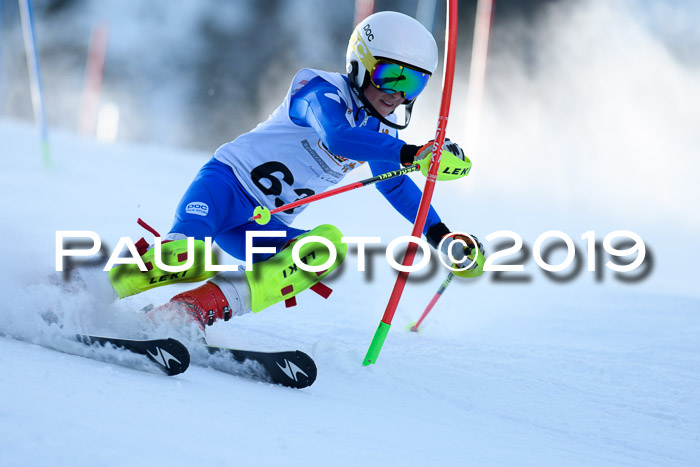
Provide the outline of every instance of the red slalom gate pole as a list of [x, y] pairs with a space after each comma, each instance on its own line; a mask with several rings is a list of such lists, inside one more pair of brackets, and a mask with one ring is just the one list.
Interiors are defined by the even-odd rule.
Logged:
[[83, 134], [94, 136], [95, 131], [97, 127], [97, 123], [102, 85], [104, 74], [105, 60], [109, 34], [109, 26], [105, 23], [99, 23], [93, 27], [90, 38], [81, 104], [79, 122], [79, 131]]
[[[450, 106], [453, 84], [457, 42], [458, 18], [458, 0], [449, 0], [447, 8], [447, 17], [446, 40], [442, 95], [441, 106], [431, 160], [426, 183], [418, 210], [412, 233], [411, 235], [419, 239], [422, 234], [433, 194], [444, 141]], [[383, 316], [362, 364], [366, 366], [375, 363], [387, 336], [396, 310], [406, 283], [409, 272], [404, 270], [399, 273]], [[408, 246], [402, 265], [405, 270], [413, 264], [418, 244], [411, 242]]]

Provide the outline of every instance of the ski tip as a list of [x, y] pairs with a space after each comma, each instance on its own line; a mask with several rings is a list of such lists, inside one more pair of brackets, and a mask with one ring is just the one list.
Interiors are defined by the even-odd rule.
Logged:
[[164, 369], [169, 376], [174, 376], [183, 373], [188, 369], [190, 362], [190, 355], [186, 346], [178, 340], [172, 338], [168, 338], [164, 347], [170, 351], [168, 357], [170, 358], [163, 358], [163, 360], [167, 360], [167, 364], [164, 365]]
[[[271, 352], [254, 351], [204, 345], [211, 355], [219, 354], [227, 355], [240, 364], [250, 361], [259, 364], [262, 370], [261, 374], [243, 375], [256, 379], [275, 384], [298, 389], [306, 388], [315, 382], [317, 375], [317, 368], [313, 359], [307, 354], [299, 350]], [[240, 373], [227, 369], [223, 369], [216, 366], [211, 367], [234, 374]]]
[[[287, 361], [287, 367], [278, 364], [278, 366], [285, 374], [289, 378], [284, 378], [279, 381], [284, 386], [300, 389], [311, 386], [315, 382], [317, 375], [317, 368], [313, 359], [307, 354], [296, 349], [292, 361]], [[290, 365], [291, 362], [295, 365]]]
[[89, 346], [111, 347], [147, 357], [147, 359], [156, 364], [164, 372], [170, 376], [178, 375], [186, 371], [190, 363], [190, 355], [186, 346], [179, 341], [172, 338], [139, 340], [124, 338], [108, 337], [104, 337], [85, 334], [75, 334], [75, 340]]
[[[317, 375], [317, 368], [313, 359], [307, 354], [298, 350], [293, 351], [275, 352], [268, 353], [262, 352], [250, 352], [248, 356], [253, 360], [262, 364], [265, 369], [271, 383], [297, 389], [301, 389], [310, 386], [315, 382]], [[235, 352], [247, 352], [239, 350]], [[247, 356], [243, 354], [243, 359]]]
[[190, 362], [190, 355], [188, 350], [184, 344], [177, 340], [171, 338], [146, 341], [146, 349], [145, 353], [150, 360], [155, 363], [169, 376], [174, 376], [183, 373], [188, 369]]

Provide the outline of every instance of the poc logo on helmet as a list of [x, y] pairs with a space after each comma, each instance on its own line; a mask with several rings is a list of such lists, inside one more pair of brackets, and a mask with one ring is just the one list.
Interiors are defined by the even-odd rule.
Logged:
[[364, 26], [364, 28], [365, 34], [369, 42], [370, 41], [371, 42], [374, 38], [374, 36], [371, 30], [371, 28], [369, 24], [368, 24]]
[[209, 209], [208, 204], [201, 202], [190, 202], [185, 208], [185, 213], [192, 214], [202, 216], [207, 216]]

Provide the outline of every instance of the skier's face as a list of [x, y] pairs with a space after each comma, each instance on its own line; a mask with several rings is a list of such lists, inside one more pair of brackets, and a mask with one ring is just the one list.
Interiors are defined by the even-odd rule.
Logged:
[[364, 92], [367, 99], [377, 112], [384, 117], [389, 115], [401, 104], [405, 101], [402, 93], [398, 92], [391, 94], [381, 91], [370, 85], [366, 88]]

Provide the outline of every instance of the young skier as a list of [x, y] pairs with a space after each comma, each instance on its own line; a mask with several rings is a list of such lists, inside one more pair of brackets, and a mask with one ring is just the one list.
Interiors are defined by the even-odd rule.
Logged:
[[[213, 158], [203, 166], [185, 193], [177, 209], [174, 223], [159, 251], [142, 241], [137, 246], [148, 271], [143, 272], [134, 264], [122, 264], [110, 270], [110, 279], [121, 298], [153, 287], [183, 281], [202, 281], [215, 273], [205, 271], [204, 242], [208, 236], [233, 257], [243, 260], [250, 254], [255, 265], [252, 271], [222, 272], [198, 288], [176, 295], [162, 310], [186, 310], [201, 327], [251, 311], [256, 312], [283, 300], [291, 304], [298, 293], [309, 288], [325, 296], [331, 291], [319, 282], [343, 261], [347, 248], [338, 229], [330, 225], [321, 225], [309, 231], [290, 226], [294, 219], [306, 206], [282, 211], [263, 225], [249, 220], [258, 205], [270, 210], [301, 198], [319, 193], [340, 182], [346, 173], [367, 162], [376, 176], [423, 160], [426, 167], [431, 153], [432, 141], [421, 147], [407, 144], [397, 137], [397, 130], [407, 127], [415, 100], [423, 90], [438, 64], [437, 44], [429, 31], [413, 18], [396, 12], [381, 12], [369, 16], [354, 29], [346, 53], [347, 75], [303, 68], [295, 75], [285, 99], [266, 121], [216, 150]], [[322, 236], [335, 246], [337, 257], [326, 270], [316, 273], [299, 270], [293, 262], [291, 243], [309, 236]], [[412, 223], [415, 218], [422, 193], [409, 177], [402, 176], [379, 182], [376, 187], [395, 209]], [[456, 260], [467, 258], [474, 265], [461, 275], [474, 276], [481, 274], [484, 258], [469, 237], [460, 237], [465, 243], [453, 242]], [[328, 246], [316, 242], [303, 244], [297, 256], [310, 267], [330, 263]], [[435, 248], [450, 231], [431, 206], [423, 232], [429, 244]], [[466, 174], [472, 165], [455, 143], [446, 142], [443, 158]], [[160, 254], [167, 265], [180, 265], [194, 261], [184, 273], [173, 274], [160, 269], [154, 262], [154, 254]], [[246, 232], [264, 233], [283, 230], [285, 236], [255, 236], [255, 250], [246, 251]], [[194, 238], [195, 258], [187, 258], [188, 238]], [[400, 125], [394, 111], [404, 105], [404, 123]]]

